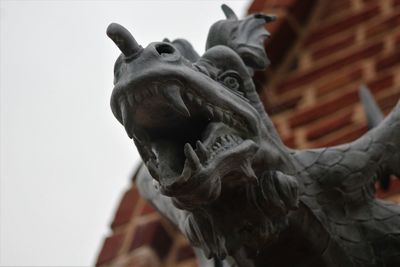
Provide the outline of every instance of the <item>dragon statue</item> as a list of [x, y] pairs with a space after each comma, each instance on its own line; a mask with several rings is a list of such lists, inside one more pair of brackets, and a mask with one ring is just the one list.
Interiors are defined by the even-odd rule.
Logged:
[[215, 23], [210, 29], [204, 54], [199, 56], [188, 41], [181, 39], [151, 43], [145, 48], [139, 45], [129, 32], [119, 24], [113, 23], [107, 28], [107, 34], [122, 52], [116, 61], [114, 70], [115, 78], [111, 101], [112, 112], [134, 142], [144, 162], [136, 180], [140, 192], [166, 217], [209, 259], [215, 259], [216, 266], [262, 267], [267, 266], [291, 267], [352, 266], [400, 266], [400, 206], [374, 198], [374, 183], [381, 177], [391, 175], [400, 176], [400, 102], [379, 125], [354, 142], [334, 147], [305, 150], [293, 150], [283, 144], [259, 98], [252, 79], [255, 70], [266, 68], [270, 64], [264, 49], [264, 41], [269, 35], [263, 25], [274, 20], [273, 16], [254, 14], [240, 20], [228, 6], [222, 5], [226, 18]]

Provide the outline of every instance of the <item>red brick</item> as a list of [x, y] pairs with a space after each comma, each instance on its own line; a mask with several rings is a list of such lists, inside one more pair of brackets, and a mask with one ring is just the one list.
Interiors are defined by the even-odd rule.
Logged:
[[333, 138], [328, 137], [324, 139], [321, 139], [316, 142], [312, 143], [312, 147], [316, 148], [321, 147], [328, 147], [346, 143], [356, 140], [358, 138], [368, 131], [368, 127], [366, 125], [363, 125], [359, 126], [351, 126], [347, 127], [346, 131], [340, 132], [336, 132]]
[[190, 245], [187, 245], [180, 247], [177, 253], [177, 254], [176, 258], [178, 262], [184, 261], [190, 259], [195, 258], [195, 255], [193, 249]]
[[369, 88], [371, 92], [375, 93], [379, 91], [390, 87], [393, 86], [394, 82], [394, 79], [392, 75], [390, 74], [386, 74], [386, 75], [378, 77], [371, 81], [367, 83], [367, 87]]
[[335, 1], [331, 1], [327, 2], [326, 7], [327, 10], [335, 14], [339, 9], [343, 9], [347, 11], [348, 11], [352, 4], [352, 1], [350, 0], [337, 0]]
[[400, 46], [400, 34], [399, 34], [395, 36], [394, 35], [395, 45], [396, 47]]
[[122, 245], [124, 238], [124, 234], [118, 234], [106, 238], [103, 245], [101, 251], [98, 256], [96, 266], [98, 266], [111, 260], [115, 258], [117, 255]]
[[286, 20], [286, 16], [284, 14], [280, 16], [276, 19], [276, 20], [272, 22], [267, 24], [266, 27], [267, 31], [270, 33], [272, 38], [274, 37], [275, 33], [281, 26]]
[[309, 107], [299, 111], [291, 116], [289, 119], [289, 125], [293, 128], [309, 123], [327, 115], [332, 114], [343, 108], [355, 103], [358, 99], [358, 91], [353, 89], [353, 90], [345, 93], [328, 101], [323, 101], [311, 107]]
[[128, 223], [131, 218], [136, 205], [139, 198], [139, 194], [136, 187], [133, 186], [132, 188], [125, 192], [125, 193], [121, 201], [116, 213], [113, 221], [111, 225], [112, 228]]
[[384, 20], [372, 25], [368, 28], [366, 30], [366, 34], [367, 38], [369, 38], [382, 34], [386, 33], [387, 31], [391, 31], [396, 29], [399, 27], [400, 23], [400, 12], [397, 12], [397, 13], [391, 16], [385, 18]]
[[165, 258], [169, 251], [172, 244], [172, 239], [164, 228], [160, 221], [153, 221], [148, 223], [137, 226], [135, 230], [132, 242], [130, 247], [130, 251], [136, 249], [142, 246], [148, 246], [152, 248], [157, 254], [161, 259]]
[[[267, 75], [265, 71], [256, 71], [254, 72], [253, 81], [255, 85], [256, 89], [257, 92], [261, 92], [264, 90], [264, 86], [265, 86], [268, 80], [268, 79]], [[262, 95], [260, 95], [260, 98], [264, 96]]]
[[296, 42], [297, 38], [297, 34], [290, 24], [287, 19], [281, 18], [275, 22], [270, 25], [267, 25], [267, 29], [271, 32], [271, 38], [267, 41], [266, 46], [266, 51], [268, 56], [271, 61], [271, 67], [276, 68], [283, 60], [288, 52]]
[[[291, 25], [286, 15], [280, 15], [277, 21], [270, 23], [266, 26], [267, 30], [271, 33], [271, 38], [266, 45], [266, 49], [272, 63], [271, 67], [275, 67], [280, 64], [287, 52], [291, 49], [297, 38], [297, 34]], [[265, 1], [265, 8], [277, 8], [286, 10], [286, 14], [292, 15], [299, 23], [303, 23], [307, 21], [310, 14], [314, 7], [314, 3], [316, 0], [284, 0], [280, 1]]]
[[296, 146], [296, 142], [294, 134], [292, 134], [283, 138], [283, 143], [287, 146], [291, 148], [295, 148]]
[[399, 65], [400, 67], [400, 50], [396, 49], [393, 53], [378, 60], [375, 65], [375, 68], [378, 72], [392, 67], [396, 65]]
[[361, 68], [359, 67], [355, 67], [357, 68], [352, 69], [347, 72], [342, 74], [338, 77], [334, 76], [325, 83], [316, 88], [317, 96], [321, 96], [331, 92], [335, 90], [339, 90], [352, 83], [353, 82], [360, 81], [360, 80], [363, 76], [363, 72]]
[[311, 82], [313, 82], [326, 75], [339, 70], [344, 67], [347, 67], [348, 65], [357, 63], [358, 61], [372, 57], [378, 54], [382, 51], [383, 47], [383, 43], [379, 42], [357, 50], [337, 58], [320, 66], [316, 66], [310, 70], [305, 72], [296, 74], [284, 82], [277, 86], [277, 93], [280, 94], [299, 87]]
[[313, 31], [310, 34], [306, 40], [306, 44], [309, 45], [320, 41], [324, 39], [340, 32], [345, 31], [364, 22], [376, 17], [380, 12], [380, 8], [378, 4], [374, 4], [367, 7], [363, 10], [357, 13], [353, 13], [350, 15], [331, 22], [327, 25], [322, 26], [318, 27]]
[[266, 110], [269, 115], [273, 115], [282, 112], [295, 108], [298, 103], [301, 99], [303, 95], [294, 95], [281, 99], [279, 99], [275, 101], [271, 101], [265, 100], [266, 104]]
[[383, 110], [391, 110], [396, 104], [399, 101], [400, 97], [400, 89], [399, 87], [396, 91], [377, 100], [378, 104], [382, 111]]
[[337, 115], [332, 118], [322, 121], [317, 124], [310, 127], [306, 130], [306, 136], [307, 140], [311, 141], [319, 138], [330, 133], [340, 129], [350, 124], [351, 124], [353, 111], [352, 110], [347, 112]]
[[150, 203], [146, 202], [145, 202], [140, 212], [140, 215], [145, 215], [156, 212], [156, 210]]
[[271, 117], [272, 121], [274, 126], [278, 132], [279, 135], [282, 135], [282, 124], [275, 120], [274, 121], [274, 117]]
[[313, 59], [315, 60], [319, 59], [323, 57], [329, 56], [339, 51], [342, 51], [350, 46], [355, 43], [355, 36], [353, 33], [352, 35], [346, 36], [345, 37], [331, 43], [326, 44], [328, 45], [318, 47], [312, 54]]
[[248, 14], [257, 13], [258, 13], [262, 12], [264, 7], [265, 1], [263, 0], [253, 0], [251, 4], [248, 9]]
[[308, 21], [310, 15], [313, 11], [315, 7], [316, 0], [296, 0], [298, 1], [294, 1], [294, 3], [288, 9], [290, 13], [301, 25]]
[[347, 12], [350, 10], [351, 6], [351, 2], [348, 0], [343, 0], [341, 1], [332, 1], [326, 2], [324, 8], [321, 12], [319, 16], [319, 20], [325, 20], [329, 19], [333, 16], [335, 16], [343, 12]]
[[285, 8], [285, 9], [289, 8], [295, 4], [299, 0], [282, 0], [278, 1], [274, 0], [270, 1], [266, 0], [265, 2], [264, 0], [264, 7], [267, 8]]

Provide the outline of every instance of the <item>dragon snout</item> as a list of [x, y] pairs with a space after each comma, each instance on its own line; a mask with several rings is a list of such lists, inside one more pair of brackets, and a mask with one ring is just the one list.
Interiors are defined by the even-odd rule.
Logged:
[[167, 42], [159, 42], [153, 43], [144, 49], [137, 42], [130, 32], [122, 26], [116, 23], [111, 23], [108, 27], [106, 32], [108, 36], [118, 47], [124, 56], [126, 61], [130, 61], [139, 57], [139, 56], [144, 58], [148, 60], [156, 55], [156, 57], [159, 61], [159, 59], [169, 61], [175, 61], [180, 58], [180, 54], [178, 50], [171, 44]]
[[164, 59], [170, 60], [173, 59], [179, 59], [179, 53], [176, 48], [172, 45], [168, 43], [164, 42], [154, 43], [153, 45], [158, 54]]

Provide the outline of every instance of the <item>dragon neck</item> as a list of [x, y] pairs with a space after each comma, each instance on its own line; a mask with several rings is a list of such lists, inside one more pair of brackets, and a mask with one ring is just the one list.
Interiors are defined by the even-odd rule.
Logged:
[[283, 143], [272, 121], [267, 114], [261, 101], [257, 92], [256, 91], [254, 83], [252, 79], [247, 79], [249, 80], [244, 81], [244, 88], [246, 88], [246, 96], [250, 101], [252, 105], [257, 111], [262, 118], [262, 120], [268, 131], [276, 143], [284, 147]]

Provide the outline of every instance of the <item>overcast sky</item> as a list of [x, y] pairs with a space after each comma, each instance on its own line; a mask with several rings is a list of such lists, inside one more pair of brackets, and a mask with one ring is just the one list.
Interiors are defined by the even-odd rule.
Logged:
[[110, 22], [118, 22], [130, 30], [138, 42], [144, 46], [153, 41], [159, 41], [166, 37], [173, 39], [181, 37], [190, 40], [199, 53], [203, 53], [209, 25], [223, 17], [220, 7], [221, 3], [227, 3], [242, 17], [250, 1], [205, 1], [201, 0], [169, 1], [0, 1], [0, 165], [0, 266], [92, 266], [103, 240], [109, 231], [108, 227], [121, 196], [128, 185], [130, 176], [139, 161], [136, 149], [122, 127], [112, 115], [109, 105], [113, 76], [113, 64], [120, 51], [105, 35], [105, 29]]

